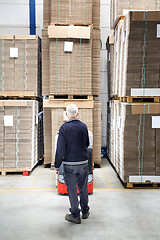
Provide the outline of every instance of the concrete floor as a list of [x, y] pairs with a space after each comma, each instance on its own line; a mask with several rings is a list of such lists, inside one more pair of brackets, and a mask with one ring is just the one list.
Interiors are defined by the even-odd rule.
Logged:
[[67, 196], [62, 196], [57, 194], [54, 171], [47, 168], [43, 168], [43, 166], [39, 166], [32, 172], [30, 176], [12, 175], [0, 176], [0, 240], [51, 240], [99, 240], [97, 239], [106, 240], [156, 240], [160, 239], [160, 190], [128, 190], [124, 189], [111, 166], [106, 159], [102, 159], [102, 168], [96, 168], [94, 171], [95, 180], [94, 187], [94, 194], [90, 196], [91, 216], [86, 220], [82, 220], [82, 224], [78, 225], [66, 222], [63, 218], [68, 211], [69, 203]]

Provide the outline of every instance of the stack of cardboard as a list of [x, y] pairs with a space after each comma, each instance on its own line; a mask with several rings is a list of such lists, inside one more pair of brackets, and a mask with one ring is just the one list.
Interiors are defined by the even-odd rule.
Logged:
[[36, 164], [38, 160], [38, 124], [36, 124], [36, 116], [38, 115], [39, 103], [34, 100], [0, 100], [0, 112], [1, 134], [2, 132], [1, 139], [1, 170], [4, 169], [20, 170], [24, 171], [25, 170], [30, 171]]
[[101, 105], [100, 101], [86, 100], [55, 100], [51, 101], [47, 100], [44, 100], [44, 133], [45, 131], [44, 138], [44, 145], [45, 159], [44, 159], [46, 164], [49, 163], [54, 164], [55, 156], [55, 137], [58, 132], [61, 125], [65, 122], [65, 117], [64, 119], [66, 107], [67, 105], [72, 103], [76, 104], [79, 109], [79, 119], [85, 123], [88, 127], [89, 130], [92, 131], [93, 135], [93, 146], [94, 150], [93, 153], [93, 157], [94, 163], [100, 164], [101, 160], [100, 158], [101, 146], [101, 121], [100, 123], [101, 115]]
[[[142, 103], [123, 103], [112, 101], [110, 105], [110, 111], [114, 110], [115, 114], [112, 114], [113, 119], [112, 123], [108, 123], [109, 127], [110, 136], [111, 136], [108, 155], [110, 156], [113, 164], [116, 170], [123, 182], [129, 182], [131, 178], [137, 179], [137, 176], [147, 176], [148, 180], [152, 180], [152, 176], [160, 176], [159, 165], [160, 167], [159, 149], [160, 139], [156, 137], [160, 135], [160, 103], [150, 103], [146, 104]], [[145, 116], [144, 113], [144, 107], [145, 109]], [[141, 181], [139, 178], [139, 182]]]
[[[159, 30], [160, 12], [133, 12], [129, 13], [125, 19], [124, 24], [122, 31], [122, 39], [125, 32], [126, 36], [122, 44], [122, 49], [124, 48], [123, 56], [120, 56], [123, 62], [122, 69], [120, 70], [121, 74], [119, 77], [120, 86], [119, 91], [119, 96], [160, 96], [159, 86], [160, 86], [159, 72], [160, 68], [160, 52], [159, 47], [160, 41]], [[143, 88], [147, 88], [144, 93]], [[145, 14], [145, 20], [143, 19]], [[155, 88], [157, 88], [155, 92]]]
[[[108, 113], [109, 113], [108, 122], [108, 155], [116, 170], [123, 182], [143, 182], [147, 181], [154, 182], [160, 182], [160, 175], [159, 168], [160, 164], [159, 156], [160, 150], [159, 146], [160, 120], [160, 103], [144, 103], [144, 98], [148, 102], [155, 101], [160, 102], [160, 81], [159, 77], [160, 65], [160, 54], [159, 50], [160, 36], [160, 11], [130, 11], [123, 20], [120, 20], [116, 25], [114, 33], [114, 57], [110, 59], [109, 72], [109, 92], [110, 99], [118, 99], [118, 101], [110, 101]], [[140, 98], [141, 103], [132, 103]], [[111, 54], [111, 44], [108, 44], [108, 48]], [[125, 103], [126, 100], [132, 102], [128, 103]]]
[[160, 10], [160, 1], [158, 0], [145, 0], [141, 1], [137, 0], [111, 0], [110, 9], [110, 23], [112, 30], [116, 24], [116, 23], [121, 16], [125, 16], [128, 11], [134, 11], [139, 10], [137, 11], [148, 10], [154, 11], [156, 10]]
[[42, 93], [41, 74], [41, 39], [37, 36], [17, 36], [19, 35], [4, 36], [0, 35], [0, 41], [1, 45], [0, 50], [0, 94], [1, 98], [0, 103], [0, 128], [1, 142], [0, 147], [1, 151], [0, 160], [0, 165], [1, 171], [11, 171], [15, 172], [20, 171], [31, 171], [43, 154], [43, 119], [40, 120], [39, 115], [42, 115], [42, 103], [37, 101], [36, 98], [40, 99]]
[[112, 86], [113, 90], [113, 95], [121, 97], [128, 96], [160, 96], [160, 92], [159, 88], [160, 84], [159, 74], [160, 64], [160, 54], [159, 46], [160, 42], [159, 29], [160, 13], [159, 11], [153, 12], [132, 12], [128, 13], [124, 20], [119, 21], [116, 27], [114, 35], [114, 65]]
[[92, 0], [92, 23], [94, 27], [95, 28], [99, 28], [100, 26], [100, 0]]
[[92, 34], [92, 94], [95, 96], [99, 95], [100, 91], [100, 29], [98, 28], [94, 28]]
[[[100, 29], [91, 29], [91, 27], [76, 26], [72, 27], [68, 26], [50, 26], [48, 30], [46, 29], [43, 30], [43, 37], [42, 47], [43, 49], [42, 60], [44, 64], [42, 66], [42, 75], [43, 79], [42, 88], [42, 92], [44, 96], [52, 94], [67, 95], [73, 94], [78, 95], [94, 95], [98, 96], [100, 92]], [[47, 36], [49, 30], [49, 38]], [[68, 35], [68, 31], [70, 32]]]
[[52, 0], [51, 3], [51, 24], [59, 23], [62, 24], [86, 24], [91, 24], [92, 22], [92, 13], [91, 8], [92, 10], [92, 0], [76, 0], [68, 1], [64, 0], [58, 1], [56, 0]]
[[5, 36], [1, 35], [0, 38], [1, 45], [0, 50], [0, 57], [1, 55], [0, 62], [0, 77], [1, 75], [0, 94], [2, 96], [41, 96], [41, 75], [40, 60], [41, 44], [39, 36], [10, 36]]
[[89, 0], [85, 1], [70, 1], [66, 3], [66, 1], [44, 1], [44, 28], [42, 34], [43, 41], [42, 42], [42, 60], [44, 64], [42, 66], [42, 77], [43, 75], [42, 93], [45, 97], [51, 94], [68, 95], [74, 94], [77, 95], [94, 95], [98, 96], [100, 93], [100, 31], [99, 27], [100, 25], [100, 1], [94, 1]]
[[[69, 38], [65, 40], [61, 38], [57, 42], [56, 35], [51, 36], [56, 38], [51, 38], [50, 43], [50, 54], [49, 52], [50, 58], [50, 90], [49, 94], [57, 94], [61, 95], [65, 94], [78, 95], [92, 95], [92, 40], [88, 39], [90, 34], [90, 28], [87, 27], [72, 27], [72, 31], [74, 32], [76, 28], [78, 28], [77, 31], [81, 31], [78, 38], [71, 39]], [[73, 52], [65, 52], [64, 49], [68, 43], [73, 45]], [[62, 27], [62, 28], [66, 29], [71, 27]], [[56, 27], [54, 28], [60, 28], [61, 32], [61, 27]], [[88, 28], [88, 32], [84, 31]], [[79, 38], [81, 34], [81, 39]]]
[[70, 103], [75, 103], [79, 108], [79, 118], [86, 123], [89, 129], [93, 132], [94, 140], [94, 162], [98, 164], [101, 162], [101, 127], [100, 101], [93, 101], [93, 96], [98, 96], [100, 93], [100, 13], [100, 0], [97, 1], [87, 0], [66, 1], [44, 0], [44, 28], [42, 34], [42, 76], [43, 80], [42, 85], [42, 95], [50, 99], [44, 101], [44, 139], [45, 155], [44, 162], [54, 164], [55, 148], [55, 136], [58, 131], [60, 126], [64, 123], [63, 114], [67, 105]]

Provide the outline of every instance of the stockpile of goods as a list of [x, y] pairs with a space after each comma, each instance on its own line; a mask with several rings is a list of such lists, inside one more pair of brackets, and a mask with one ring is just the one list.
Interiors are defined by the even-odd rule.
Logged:
[[42, 102], [40, 102], [41, 91], [41, 41], [38, 36], [2, 36], [1, 34], [0, 39], [1, 44], [0, 51], [0, 96], [1, 98], [0, 103], [1, 147], [0, 170], [2, 172], [20, 172], [31, 171], [38, 161], [43, 155], [43, 118], [39, 117], [43, 115], [42, 108]]
[[54, 164], [55, 150], [55, 138], [57, 133], [58, 133], [60, 126], [64, 123], [66, 119], [65, 114], [66, 106], [73, 103], [76, 104], [79, 109], [79, 114], [78, 118], [82, 121], [87, 125], [89, 130], [93, 133], [93, 158], [95, 163], [99, 164], [100, 162], [100, 152], [99, 154], [101, 147], [101, 106], [100, 101], [86, 100], [63, 100], [57, 99], [59, 100], [48, 101], [50, 100], [44, 100], [44, 131], [45, 163], [49, 163]]
[[34, 35], [24, 36], [13, 35], [9, 36], [5, 36], [1, 35], [0, 38], [0, 63], [1, 61], [0, 70], [0, 96], [41, 96], [41, 67], [40, 63], [41, 45], [41, 41], [39, 37]]
[[160, 0], [145, 0], [141, 1], [137, 0], [111, 0], [110, 9], [110, 24], [112, 29], [113, 29], [118, 21], [121, 17], [126, 15], [127, 12], [132, 11], [143, 11], [147, 10], [154, 11], [160, 10]]
[[124, 183], [133, 183], [160, 182], [159, 161], [159, 156], [160, 150], [159, 146], [160, 120], [160, 80], [159, 76], [160, 68], [160, 52], [159, 48], [160, 42], [160, 11], [131, 11], [125, 16], [124, 20], [120, 20], [115, 27], [114, 36], [114, 44], [110, 45], [108, 39], [108, 45], [109, 55], [112, 50], [112, 58], [108, 57], [109, 67], [109, 82], [110, 100], [108, 112], [108, 156], [120, 177]]
[[42, 94], [47, 99], [44, 103], [44, 131], [45, 163], [54, 163], [55, 142], [55, 136], [58, 131], [60, 126], [64, 122], [63, 115], [65, 108], [69, 103], [77, 103], [82, 114], [79, 115], [80, 119], [86, 123], [89, 129], [93, 132], [94, 138], [94, 163], [100, 163], [101, 159], [101, 147], [100, 143], [101, 129], [97, 124], [101, 125], [100, 112], [100, 102], [92, 99], [100, 94], [100, 12], [100, 1], [83, 0], [67, 1], [60, 1], [52, 0], [50, 1], [44, 0], [44, 28], [42, 34]]
[[[109, 157], [116, 170], [123, 182], [137, 181], [141, 182], [141, 178], [145, 180], [146, 175], [148, 180], [153, 181], [155, 177], [160, 180], [160, 167], [160, 125], [160, 103], [126, 103], [115, 101], [110, 101], [110, 116], [111, 122], [109, 125]], [[145, 108], [145, 114], [143, 113]]]

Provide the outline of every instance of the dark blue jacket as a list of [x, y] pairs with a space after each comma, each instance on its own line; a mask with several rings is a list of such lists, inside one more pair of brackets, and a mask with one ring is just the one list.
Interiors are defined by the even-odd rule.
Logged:
[[80, 164], [85, 163], [88, 158], [87, 149], [89, 145], [89, 141], [88, 130], [86, 125], [76, 118], [74, 118], [69, 120], [61, 126], [59, 130], [59, 134], [57, 144], [57, 148], [55, 157], [55, 161], [54, 165], [56, 169], [59, 168], [63, 160], [64, 165], [65, 164], [76, 165]]

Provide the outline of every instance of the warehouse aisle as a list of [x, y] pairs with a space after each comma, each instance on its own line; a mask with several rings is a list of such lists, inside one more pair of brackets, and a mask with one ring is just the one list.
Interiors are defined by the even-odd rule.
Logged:
[[160, 190], [128, 190], [124, 189], [111, 166], [106, 159], [102, 159], [102, 168], [96, 168], [94, 171], [95, 180], [94, 189], [94, 194], [90, 196], [91, 216], [86, 220], [82, 220], [82, 225], [76, 225], [65, 221], [64, 217], [68, 210], [68, 197], [59, 195], [58, 196], [55, 184], [55, 177], [54, 172], [49, 169], [38, 166], [29, 177], [24, 177], [20, 175], [16, 175], [0, 176], [0, 240], [17, 240], [21, 239], [34, 240], [48, 240], [52, 239], [63, 240], [75, 240], [90, 239], [95, 240], [99, 239], [104, 240], [108, 239], [111, 240], [119, 239], [126, 240], [130, 239], [143, 240], [156, 240], [160, 238], [159, 226], [160, 202]]

